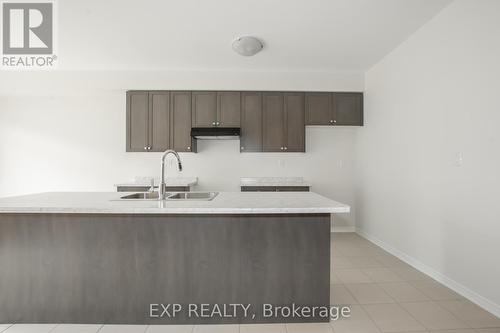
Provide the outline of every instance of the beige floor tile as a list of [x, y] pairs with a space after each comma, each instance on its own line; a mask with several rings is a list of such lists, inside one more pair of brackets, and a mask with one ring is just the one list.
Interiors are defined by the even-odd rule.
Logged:
[[339, 269], [347, 269], [354, 268], [354, 266], [351, 262], [347, 257], [332, 257], [331, 262], [332, 260], [332, 267], [334, 271], [338, 270]]
[[436, 303], [428, 301], [430, 302], [401, 303], [399, 304], [403, 307], [415, 318], [429, 330], [439, 330], [454, 329], [469, 328], [464, 323], [445, 309]]
[[388, 294], [397, 302], [411, 302], [426, 301], [430, 299], [420, 291], [409, 283], [407, 282], [394, 282], [392, 283], [383, 283], [379, 285], [384, 289], [384, 291]]
[[384, 268], [385, 266], [384, 264], [376, 260], [375, 257], [365, 256], [356, 256], [354, 257], [348, 257], [349, 262], [350, 261], [354, 268]]
[[363, 307], [371, 318], [382, 332], [398, 332], [421, 331], [426, 329], [406, 311], [402, 307], [397, 304], [375, 304], [373, 305], [364, 305]]
[[151, 325], [147, 328], [146, 333], [190, 333], [193, 331], [194, 327], [193, 325]]
[[340, 244], [338, 245], [338, 249], [344, 256], [355, 257], [367, 257], [374, 256], [370, 250], [369, 248], [365, 248], [360, 246], [352, 245], [354, 244]]
[[356, 300], [344, 285], [338, 284], [332, 284], [330, 290], [330, 304], [335, 305], [343, 305], [356, 304], [357, 302]]
[[99, 331], [99, 333], [143, 333], [147, 330], [148, 326], [146, 325], [104, 325]]
[[358, 303], [363, 304], [389, 303], [393, 303], [395, 301], [377, 284], [346, 284], [346, 286], [351, 293], [358, 302]]
[[6, 330], [13, 325], [9, 324], [0, 324], [0, 332], [5, 332], [5, 330]]
[[432, 333], [478, 333], [477, 331], [472, 329], [473, 328], [463, 328], [465, 329], [455, 330], [446, 330], [432, 331]]
[[[353, 304], [355, 305], [348, 305], [348, 306], [350, 310], [349, 315], [345, 317], [340, 317], [335, 321], [341, 321], [345, 320], [350, 321], [371, 321], [370, 317], [368, 315], [361, 305], [357, 305]], [[334, 320], [330, 321], [334, 323]]]
[[396, 282], [403, 281], [402, 278], [395, 273], [391, 270], [387, 268], [371, 268], [367, 269], [362, 270], [364, 274], [365, 274], [374, 282], [382, 283], [387, 282]]
[[195, 325], [193, 331], [193, 333], [238, 333], [239, 331], [239, 325]]
[[68, 324], [60, 324], [51, 331], [49, 332], [52, 333], [94, 333], [98, 332], [102, 325], [88, 325]]
[[369, 283], [373, 282], [368, 276], [359, 269], [340, 269], [335, 271], [335, 273], [341, 282], [345, 284], [350, 283]]
[[331, 284], [342, 284], [342, 282], [334, 272], [331, 272], [330, 277]]
[[395, 267], [389, 268], [392, 270], [398, 275], [405, 281], [435, 281], [425, 274], [413, 268], [413, 267], [408, 266], [406, 267]]
[[248, 324], [250, 325], [243, 324], [245, 325], [240, 325], [240, 333], [287, 333], [285, 324]]
[[432, 300], [457, 300], [464, 298], [450, 289], [437, 282], [433, 281], [411, 281], [411, 284], [421, 291], [426, 295]]
[[339, 321], [333, 322], [331, 324], [335, 333], [379, 333], [380, 331], [372, 321], [362, 321], [348, 320]]
[[16, 324], [8, 328], [7, 332], [10, 333], [47, 333], [54, 329], [57, 325], [58, 324]]
[[492, 327], [496, 328], [500, 327], [500, 319], [488, 312], [484, 310], [475, 304], [467, 300], [455, 300], [453, 301], [441, 301], [437, 303], [442, 306], [459, 318], [472, 328], [487, 328]]
[[11, 326], [13, 325], [11, 324], [0, 324], [0, 332], [3, 332]]
[[333, 333], [333, 330], [329, 323], [300, 323], [298, 324], [286, 324], [286, 328], [288, 333]]
[[388, 254], [383, 254], [375, 257], [375, 259], [379, 262], [383, 264], [387, 267], [410, 267], [410, 266], [398, 258], [387, 253]]

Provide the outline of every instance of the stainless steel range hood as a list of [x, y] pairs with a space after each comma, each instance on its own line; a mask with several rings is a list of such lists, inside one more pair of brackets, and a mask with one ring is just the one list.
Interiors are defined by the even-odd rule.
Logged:
[[202, 127], [196, 127], [191, 129], [191, 136], [196, 139], [201, 140], [230, 140], [239, 139], [240, 133], [240, 128], [232, 128], [210, 127], [206, 128]]

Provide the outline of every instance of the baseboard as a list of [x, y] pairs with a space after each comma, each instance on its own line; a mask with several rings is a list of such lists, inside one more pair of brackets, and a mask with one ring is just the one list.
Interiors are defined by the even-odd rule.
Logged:
[[352, 232], [356, 232], [356, 230], [354, 226], [332, 226], [331, 232], [337, 233]]
[[497, 304], [469, 289], [461, 284], [437, 271], [405, 253], [397, 249], [391, 245], [369, 234], [358, 228], [355, 230], [359, 235], [380, 247], [391, 254], [418, 270], [434, 279], [487, 311], [500, 318], [500, 305]]

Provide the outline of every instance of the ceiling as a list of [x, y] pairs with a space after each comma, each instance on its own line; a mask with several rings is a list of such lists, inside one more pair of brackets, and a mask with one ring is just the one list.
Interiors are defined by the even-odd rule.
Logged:
[[[368, 69], [452, 1], [450, 0], [233, 0], [176, 0], [143, 0], [139, 1], [121, 0], [58, 0], [57, 14], [58, 24], [57, 51], [60, 69], [72, 69], [219, 70], [333, 71], [364, 71]], [[253, 57], [242, 57], [231, 51], [232, 40], [241, 35], [253, 35], [262, 39], [265, 45], [264, 50]]]

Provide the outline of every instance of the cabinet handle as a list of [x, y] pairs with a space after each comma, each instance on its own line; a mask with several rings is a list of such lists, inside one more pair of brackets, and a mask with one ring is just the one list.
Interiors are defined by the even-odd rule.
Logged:
[[188, 145], [187, 150], [191, 150], [191, 147], [189, 146]]
[[144, 150], [147, 150], [149, 148], [146, 146], [145, 145]]
[[148, 146], [148, 150], [151, 150], [153, 148], [150, 146]]
[[333, 123], [334, 121], [335, 120], [330, 120], [330, 123]]
[[332, 121], [335, 123], [338, 121], [334, 120]]
[[287, 150], [287, 147], [284, 147], [284, 150]]
[[216, 126], [216, 122], [212, 122], [212, 126]]
[[219, 122], [217, 122], [217, 126], [220, 126], [222, 124]]
[[284, 150], [284, 147], [280, 147], [281, 150]]
[[240, 147], [240, 150], [244, 150], [244, 147]]

